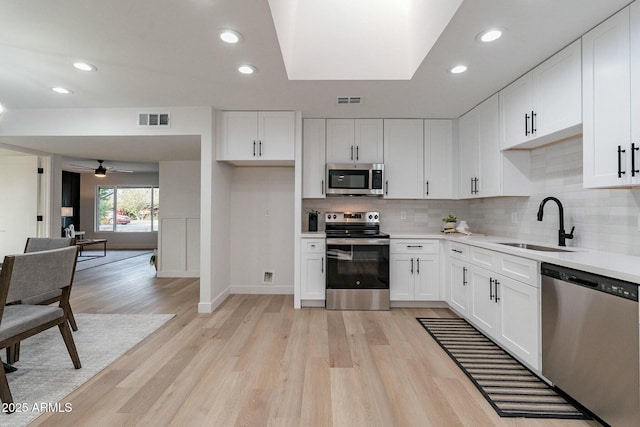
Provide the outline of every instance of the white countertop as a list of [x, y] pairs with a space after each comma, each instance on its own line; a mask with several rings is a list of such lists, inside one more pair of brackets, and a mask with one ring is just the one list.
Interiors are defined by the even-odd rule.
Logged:
[[[477, 235], [445, 234], [438, 232], [406, 233], [393, 233], [389, 234], [392, 239], [438, 239], [467, 244], [526, 258], [576, 269], [635, 283], [640, 285], [640, 257], [596, 250], [569, 246], [562, 248], [572, 252], [545, 252], [502, 245], [498, 242], [516, 242], [534, 244], [545, 246], [558, 247], [553, 244], [488, 235]], [[301, 232], [301, 238], [325, 238], [325, 231], [317, 232]]]
[[421, 234], [401, 233], [391, 233], [391, 238], [421, 238], [428, 239], [437, 238], [484, 248], [526, 258], [576, 269], [635, 283], [640, 285], [640, 257], [576, 247], [561, 247], [572, 252], [552, 252], [538, 251], [502, 245], [497, 242], [514, 242], [534, 244], [550, 247], [559, 247], [545, 242], [540, 242], [487, 235], [446, 235], [442, 233], [425, 233]]

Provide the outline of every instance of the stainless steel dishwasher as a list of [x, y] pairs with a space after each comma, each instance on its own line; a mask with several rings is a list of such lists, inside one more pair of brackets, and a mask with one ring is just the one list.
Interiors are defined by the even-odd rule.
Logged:
[[571, 396], [604, 421], [612, 426], [640, 426], [639, 320], [638, 301], [638, 285], [598, 275], [544, 263], [541, 267], [542, 281], [542, 374], [556, 386]]

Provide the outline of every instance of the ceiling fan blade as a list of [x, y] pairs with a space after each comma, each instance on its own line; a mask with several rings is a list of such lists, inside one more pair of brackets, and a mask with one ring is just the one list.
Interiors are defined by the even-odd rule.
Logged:
[[76, 169], [88, 170], [92, 170], [95, 168], [91, 167], [88, 167], [83, 165], [69, 164], [70, 167]]
[[128, 170], [123, 170], [109, 169], [108, 172], [111, 173], [134, 173], [134, 171]]

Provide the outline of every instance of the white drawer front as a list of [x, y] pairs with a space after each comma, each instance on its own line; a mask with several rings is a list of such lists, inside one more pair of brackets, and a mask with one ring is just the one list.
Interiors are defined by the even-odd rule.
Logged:
[[436, 254], [439, 252], [439, 247], [440, 243], [439, 240], [398, 240], [392, 239], [391, 244], [390, 253], [413, 253]]
[[492, 251], [479, 248], [473, 246], [470, 251], [470, 257], [471, 261], [479, 265], [486, 267], [496, 267], [496, 257], [497, 253]]
[[449, 242], [449, 255], [454, 258], [458, 259], [467, 260], [469, 257], [469, 246], [456, 243], [452, 242]]
[[538, 287], [538, 265], [537, 261], [501, 253], [499, 265], [500, 273], [519, 281], [529, 284]]
[[321, 253], [326, 251], [325, 240], [313, 239], [302, 239], [302, 249], [301, 249], [303, 253]]

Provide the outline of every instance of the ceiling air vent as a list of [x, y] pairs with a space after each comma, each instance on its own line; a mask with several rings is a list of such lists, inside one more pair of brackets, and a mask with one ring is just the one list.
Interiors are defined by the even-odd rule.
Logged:
[[361, 97], [357, 97], [353, 96], [354, 97], [338, 97], [337, 99], [337, 103], [338, 105], [349, 104], [360, 104], [361, 102]]
[[168, 113], [140, 113], [138, 116], [138, 126], [146, 126], [150, 127], [163, 126], [170, 126], [170, 118]]

